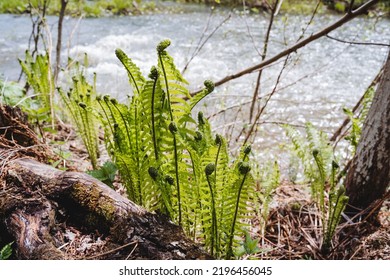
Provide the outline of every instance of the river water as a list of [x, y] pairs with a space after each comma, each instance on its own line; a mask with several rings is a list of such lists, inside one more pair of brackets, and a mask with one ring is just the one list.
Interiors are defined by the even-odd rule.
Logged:
[[[215, 31], [189, 65], [184, 75], [190, 83], [191, 90], [199, 89], [205, 79], [217, 80], [259, 63], [263, 39], [268, 22], [264, 15], [249, 15], [238, 12], [222, 11], [215, 12], [210, 17], [210, 8], [190, 8], [180, 13], [89, 19], [66, 18], [64, 24], [64, 63], [67, 56], [80, 57], [87, 52], [89, 59], [89, 73], [97, 72], [98, 92], [108, 93], [124, 101], [130, 93], [126, 74], [114, 54], [115, 48], [121, 48], [135, 61], [146, 75], [156, 60], [155, 46], [163, 39], [168, 38], [173, 42], [168, 51], [174, 58], [178, 68], [182, 69], [190, 58], [203, 34], [203, 40]], [[326, 38], [322, 38], [306, 46], [291, 56], [281, 76], [275, 92], [259, 122], [258, 134], [251, 141], [256, 149], [258, 158], [263, 160], [277, 159], [284, 163], [285, 154], [279, 149], [287, 143], [279, 123], [288, 123], [299, 126], [309, 121], [330, 134], [342, 121], [344, 117], [342, 107], [353, 107], [372, 80], [376, 76], [388, 53], [387, 47], [368, 45], [353, 45], [342, 43]], [[249, 106], [258, 73], [253, 73], [230, 82], [216, 89], [214, 93], [195, 109], [205, 111], [217, 131], [228, 136], [233, 141], [243, 141], [239, 133], [243, 127], [247, 127]], [[31, 22], [28, 16], [0, 15], [0, 73], [3, 79], [16, 80], [21, 72], [16, 58], [23, 58], [31, 30]], [[333, 32], [329, 35], [348, 41], [390, 43], [390, 21], [386, 19], [365, 18], [356, 19]], [[310, 16], [292, 15], [277, 15], [271, 34], [267, 57], [274, 55], [297, 41]], [[284, 60], [264, 70], [262, 79], [261, 96], [265, 96], [273, 90]], [[308, 36], [338, 19], [339, 15], [321, 15], [316, 17], [304, 34]], [[48, 17], [48, 28], [52, 33], [54, 43], [56, 34], [56, 17]], [[259, 105], [265, 104], [263, 98]]]

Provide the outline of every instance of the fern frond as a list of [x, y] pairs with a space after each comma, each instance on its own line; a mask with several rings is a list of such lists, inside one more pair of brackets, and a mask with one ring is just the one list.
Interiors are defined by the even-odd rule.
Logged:
[[190, 103], [189, 105], [191, 110], [203, 99], [207, 96], [214, 91], [215, 86], [213, 82], [209, 80], [206, 80], [204, 83], [205, 87], [203, 90], [191, 98]]
[[259, 210], [261, 225], [261, 229], [264, 233], [265, 229], [266, 223], [268, 219], [269, 209], [270, 202], [272, 201], [273, 193], [280, 184], [280, 171], [278, 163], [275, 161], [272, 166], [266, 169], [263, 174], [261, 184], [260, 182], [261, 192], [257, 195], [260, 201]]
[[191, 98], [187, 86], [187, 81], [183, 78], [165, 49], [169, 46], [170, 41], [163, 41], [157, 46], [158, 60], [158, 68], [152, 68], [148, 80], [144, 79], [139, 70], [127, 56], [119, 50], [116, 51], [118, 57], [127, 69], [134, 91], [130, 105], [125, 107], [109, 97], [97, 98], [100, 109], [98, 114], [104, 128], [106, 145], [113, 160], [116, 164], [128, 190], [129, 197], [150, 210], [163, 211], [172, 221], [181, 225], [186, 234], [197, 240], [202, 240], [206, 248], [216, 257], [231, 257], [234, 246], [238, 245], [238, 240], [243, 236], [246, 222], [249, 218], [254, 196], [254, 183], [248, 167], [250, 148], [244, 148], [237, 163], [232, 165], [229, 158], [226, 141], [219, 135], [214, 137], [209, 123], [202, 113], [198, 113], [198, 123], [192, 117], [192, 110], [196, 104], [213, 90], [213, 85], [210, 81], [205, 82], [206, 88], [197, 96]]
[[345, 194], [345, 188], [341, 187], [336, 191], [330, 193], [329, 198], [329, 210], [328, 217], [325, 234], [324, 242], [321, 250], [326, 250], [330, 248], [332, 238], [339, 223], [341, 218], [341, 215], [345, 208], [348, 202], [349, 198]]
[[34, 58], [29, 51], [25, 51], [25, 60], [18, 59], [21, 66], [23, 72], [26, 76], [26, 81], [28, 85], [32, 88], [35, 94], [34, 100], [37, 100], [38, 106], [35, 110], [30, 110], [28, 114], [32, 115], [39, 120], [40, 119], [47, 120], [51, 118], [52, 123], [54, 119], [54, 105], [53, 101], [54, 95], [54, 79], [51, 70], [48, 53], [38, 55]]
[[140, 94], [142, 88], [145, 82], [145, 79], [142, 74], [138, 66], [120, 49], [116, 49], [115, 53], [117, 57], [121, 62], [125, 68], [127, 72], [129, 77], [129, 81], [132, 87], [135, 94]]
[[244, 234], [246, 228], [243, 222], [244, 220], [249, 218], [248, 215], [251, 204], [249, 202], [253, 201], [254, 188], [254, 183], [252, 175], [250, 173], [250, 167], [248, 163], [240, 161], [236, 166], [235, 169], [236, 174], [235, 179], [232, 183], [231, 191], [234, 195], [235, 201], [233, 209], [233, 216], [229, 218], [230, 230], [228, 234], [228, 240], [226, 248], [226, 259], [230, 259], [233, 255], [233, 249], [238, 243], [239, 238]]
[[66, 94], [62, 89], [58, 89], [61, 98], [69, 115], [77, 130], [78, 134], [79, 134], [88, 153], [93, 169], [97, 169], [97, 160], [99, 156], [98, 137], [98, 124], [95, 115], [95, 109], [96, 91], [87, 81], [84, 75], [81, 74], [81, 70], [77, 72], [79, 73], [72, 78], [73, 86]]
[[190, 114], [191, 108], [185, 100], [191, 98], [189, 91], [185, 86], [189, 84], [182, 76], [180, 72], [176, 67], [171, 56], [165, 50], [170, 44], [170, 40], [164, 40], [157, 46], [158, 62], [158, 69], [162, 76], [161, 81], [161, 88], [165, 91], [167, 98], [167, 105], [169, 108], [170, 117], [171, 121], [175, 120], [175, 122], [178, 122], [177, 119], [186, 114]]

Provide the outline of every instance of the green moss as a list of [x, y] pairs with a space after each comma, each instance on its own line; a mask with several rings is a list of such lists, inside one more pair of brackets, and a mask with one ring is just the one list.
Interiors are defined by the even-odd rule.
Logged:
[[[114, 218], [115, 214], [115, 208], [113, 205], [111, 200], [102, 195], [102, 194], [98, 187], [93, 184], [89, 187], [81, 183], [77, 183], [73, 185], [71, 196], [84, 208], [87, 208], [91, 212], [95, 213], [96, 215], [101, 217], [108, 222], [112, 222]], [[87, 187], [88, 191], [85, 191]]]

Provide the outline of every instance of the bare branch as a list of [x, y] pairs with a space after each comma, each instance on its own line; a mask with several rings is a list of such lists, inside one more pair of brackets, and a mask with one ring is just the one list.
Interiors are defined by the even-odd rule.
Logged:
[[[373, 87], [381, 80], [383, 73], [383, 67], [371, 83], [367, 88], [365, 92], [361, 97], [357, 103], [355, 105], [352, 110], [353, 113], [356, 113], [360, 107], [364, 99], [367, 95], [369, 91], [369, 89]], [[338, 142], [337, 140], [344, 129], [350, 122], [352, 120], [348, 117], [346, 117], [343, 122], [335, 132], [329, 140], [330, 141], [335, 142], [336, 140], [336, 144]]]
[[60, 67], [60, 62], [62, 43], [62, 36], [63, 22], [65, 14], [66, 7], [68, 3], [68, 0], [61, 0], [61, 6], [59, 15], [58, 28], [57, 38], [56, 53], [56, 61], [54, 71], [54, 78], [56, 82], [57, 80], [57, 79]]
[[[279, 0], [276, 0], [272, 8], [271, 15], [270, 17], [268, 26], [264, 41], [263, 47], [263, 51], [261, 57], [262, 61], [264, 61], [266, 57], [267, 53], [270, 35], [271, 32], [274, 19], [279, 2]], [[257, 98], [260, 93], [260, 88], [262, 72], [263, 72], [261, 68], [258, 74], [255, 88], [252, 99], [250, 110], [249, 122], [251, 122], [253, 118], [254, 111]]]
[[191, 62], [198, 54], [210, 38], [231, 18], [231, 14], [230, 14], [214, 28], [214, 30], [205, 38], [203, 42], [202, 41], [208, 29], [210, 22], [211, 17], [213, 13], [213, 9], [212, 12], [211, 12], [207, 23], [202, 35], [201, 36], [199, 40], [198, 44], [190, 58], [186, 64], [182, 71], [182, 75], [186, 71], [188, 67]]
[[297, 42], [301, 40], [304, 36], [305, 35], [307, 30], [312, 23], [316, 14], [317, 14], [318, 10], [320, 6], [321, 0], [318, 0], [313, 12], [310, 19], [307, 23], [300, 36], [297, 41]]
[[354, 45], [362, 45], [379, 46], [390, 47], [390, 44], [382, 43], [378, 43], [360, 42], [350, 41], [344, 40], [330, 36], [331, 35], [326, 35], [326, 37], [332, 40], [334, 40], [338, 42]]
[[[258, 64], [243, 70], [237, 73], [229, 75], [216, 82], [214, 86], [219, 86], [229, 81], [236, 79], [264, 68], [266, 66], [294, 52], [312, 42], [324, 36], [348, 22], [360, 15], [361, 15], [368, 11], [372, 7], [380, 1], [378, 0], [371, 0], [358, 8], [346, 14], [337, 21], [325, 28], [318, 32], [313, 34], [305, 39], [295, 44], [289, 48], [270, 58]], [[190, 95], [196, 95], [199, 91], [193, 93]]]
[[276, 91], [280, 81], [281, 77], [283, 73], [286, 68], [290, 55], [287, 55], [285, 59], [283, 67], [279, 73], [276, 82], [272, 91], [269, 95], [267, 99], [266, 98], [265, 103], [258, 112], [253, 123], [252, 124], [245, 138], [243, 146], [244, 145], [248, 142], [248, 141], [254, 130], [257, 126], [257, 122], [258, 122], [260, 118], [268, 104], [268, 103]]
[[356, 1], [352, 0], [351, 0], [349, 5], [348, 12], [348, 13], [352, 13], [351, 12], [353, 8], [354, 2]]

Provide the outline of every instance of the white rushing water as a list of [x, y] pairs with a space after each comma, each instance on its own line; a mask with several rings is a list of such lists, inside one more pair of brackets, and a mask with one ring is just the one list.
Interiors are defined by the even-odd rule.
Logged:
[[[377, 74], [388, 52], [388, 47], [344, 44], [327, 38], [321, 38], [293, 54], [281, 78], [275, 94], [260, 121], [266, 123], [260, 126], [258, 135], [253, 141], [260, 159], [265, 160], [284, 157], [283, 153], [276, 152], [285, 142], [283, 131], [276, 123], [288, 123], [300, 125], [310, 122], [330, 133], [341, 123], [344, 117], [342, 110], [344, 106], [353, 107], [372, 80]], [[98, 92], [111, 94], [124, 101], [130, 92], [126, 74], [114, 54], [115, 48], [122, 48], [137, 64], [146, 75], [151, 66], [156, 64], [155, 46], [163, 39], [168, 38], [173, 42], [168, 51], [174, 58], [179, 69], [183, 68], [195, 49], [204, 31], [206, 37], [223, 21], [229, 16], [229, 11], [217, 12], [209, 19], [209, 9], [199, 10], [192, 12], [124, 17], [115, 17], [81, 20], [66, 18], [64, 25], [64, 63], [67, 56], [82, 57], [84, 53], [88, 54], [90, 66], [89, 73], [97, 72]], [[262, 15], [245, 15], [238, 13], [232, 13], [226, 23], [222, 25], [208, 41], [190, 64], [185, 74], [193, 89], [199, 88], [205, 79], [217, 80], [261, 62], [260, 53], [268, 19]], [[220, 87], [197, 108], [210, 116], [214, 126], [218, 132], [231, 135], [234, 140], [241, 128], [247, 124], [247, 114], [250, 100], [254, 90], [257, 72], [230, 82]], [[26, 16], [0, 15], [0, 73], [9, 80], [17, 79], [20, 71], [17, 61], [18, 57], [22, 58], [27, 47], [31, 26], [30, 19]], [[335, 37], [350, 41], [390, 43], [390, 23], [389, 19], [358, 18], [331, 33]], [[270, 57], [296, 42], [310, 17], [295, 15], [278, 15], [272, 31], [267, 56]], [[283, 63], [282, 61], [264, 70], [261, 90], [262, 96], [271, 92]], [[306, 32], [306, 37], [338, 19], [337, 15], [318, 15]], [[49, 22], [55, 38], [56, 18], [49, 16]]]

